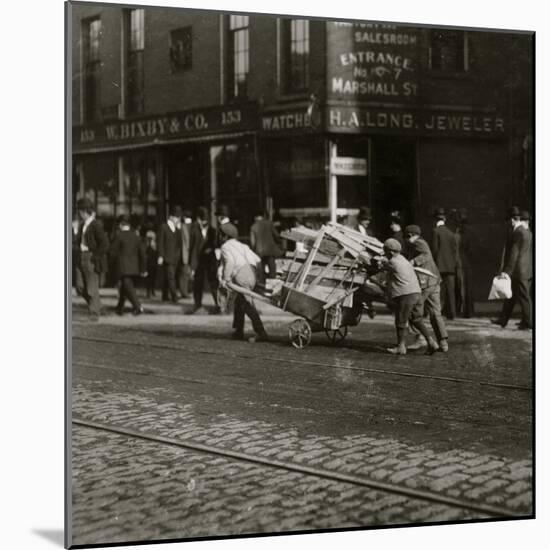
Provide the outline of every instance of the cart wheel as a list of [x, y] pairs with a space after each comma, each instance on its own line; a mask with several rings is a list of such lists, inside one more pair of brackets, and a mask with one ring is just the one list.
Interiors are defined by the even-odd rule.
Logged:
[[335, 330], [325, 329], [325, 333], [332, 344], [338, 344], [344, 340], [347, 335], [348, 331], [347, 325], [345, 325]]
[[304, 319], [297, 319], [290, 324], [288, 334], [289, 332], [289, 339], [292, 345], [296, 348], [301, 349], [305, 347], [309, 344], [311, 340], [312, 330], [308, 322]]

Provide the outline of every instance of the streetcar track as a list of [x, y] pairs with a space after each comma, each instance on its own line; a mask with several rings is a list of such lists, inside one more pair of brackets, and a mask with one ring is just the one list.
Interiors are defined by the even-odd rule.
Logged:
[[[431, 375], [361, 367], [295, 359], [284, 357], [277, 357], [262, 355], [261, 360], [290, 364], [319, 367], [341, 370], [348, 370], [393, 376], [434, 380], [456, 383], [495, 387], [495, 388], [519, 391], [533, 391], [530, 386], [493, 382], [463, 378]], [[147, 342], [139, 342], [131, 340], [111, 339], [99, 337], [73, 336], [74, 340], [120, 345], [136, 346], [159, 349], [166, 349], [176, 351], [181, 351], [199, 354], [229, 357], [237, 359], [245, 359], [256, 360], [261, 357], [253, 354], [224, 352], [212, 350], [196, 349], [179, 345]]]
[[290, 462], [280, 461], [200, 443], [190, 440], [183, 440], [165, 436], [153, 434], [115, 425], [97, 422], [82, 418], [73, 417], [71, 424], [133, 438], [190, 450], [269, 467], [349, 484], [394, 494], [398, 494], [412, 499], [423, 500], [462, 509], [499, 517], [522, 517], [516, 513], [503, 507], [481, 504], [420, 489], [413, 489], [340, 472], [326, 470]]

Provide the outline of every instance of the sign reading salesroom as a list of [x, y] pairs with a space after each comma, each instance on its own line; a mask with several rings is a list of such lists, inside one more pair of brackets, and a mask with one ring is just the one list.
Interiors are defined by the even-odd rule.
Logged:
[[161, 143], [167, 140], [213, 134], [220, 132], [229, 132], [256, 129], [258, 117], [256, 104], [223, 107], [217, 107], [199, 110], [194, 110], [132, 120], [116, 121], [109, 123], [73, 128], [73, 147], [77, 150], [93, 146], [113, 146], [125, 144], [153, 143]]
[[429, 110], [365, 108], [344, 107], [328, 107], [327, 122], [329, 132], [358, 133], [372, 132], [377, 133], [408, 133], [415, 134], [460, 135], [491, 137], [505, 137], [505, 125], [503, 117], [497, 114], [481, 112], [472, 112]]
[[385, 24], [352, 22], [328, 22], [327, 27], [328, 38], [327, 65], [327, 73], [328, 97], [344, 100], [410, 101], [418, 96], [418, 55], [421, 31], [417, 28]]

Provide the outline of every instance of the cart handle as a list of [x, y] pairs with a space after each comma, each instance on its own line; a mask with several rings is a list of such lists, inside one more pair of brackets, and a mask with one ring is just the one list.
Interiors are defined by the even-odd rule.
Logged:
[[352, 289], [350, 290], [343, 295], [328, 302], [323, 306], [323, 310], [326, 310], [338, 303], [344, 300], [350, 295], [356, 292], [360, 287], [359, 286]]
[[246, 295], [254, 299], [257, 299], [266, 303], [273, 305], [272, 301], [268, 298], [259, 294], [248, 289], [235, 284], [231, 282], [227, 282], [227, 287], [236, 292], [242, 294]]

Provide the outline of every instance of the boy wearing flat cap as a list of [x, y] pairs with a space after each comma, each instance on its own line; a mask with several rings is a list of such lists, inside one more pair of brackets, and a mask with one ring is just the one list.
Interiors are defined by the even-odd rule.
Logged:
[[[255, 269], [261, 262], [260, 258], [246, 245], [237, 240], [238, 230], [232, 223], [228, 222], [220, 226], [220, 237], [222, 241], [221, 250], [221, 278], [220, 285], [227, 288], [227, 283], [232, 282], [239, 286], [249, 290], [253, 290], [257, 281]], [[232, 338], [243, 340], [244, 336], [244, 328], [245, 314], [250, 318], [256, 336], [248, 340], [251, 342], [266, 341], [268, 337], [252, 298], [239, 293], [237, 293], [234, 306], [234, 314], [233, 327], [235, 331]]]
[[[410, 261], [413, 266], [420, 267], [435, 275], [432, 277], [426, 274], [419, 274], [418, 277], [421, 290], [421, 301], [419, 307], [421, 315], [425, 307], [426, 312], [429, 317], [432, 328], [439, 343], [439, 349], [444, 352], [448, 352], [448, 335], [444, 321], [441, 313], [440, 292], [440, 288], [441, 278], [428, 244], [421, 236], [421, 230], [419, 226], [415, 225], [410, 225], [405, 228], [405, 237], [407, 242], [406, 251], [406, 256]], [[409, 350], [413, 350], [418, 349], [423, 346], [423, 340], [421, 336], [417, 335], [416, 342], [408, 347]]]
[[395, 322], [397, 337], [397, 347], [387, 349], [390, 353], [403, 355], [407, 353], [406, 341], [409, 323], [424, 336], [428, 344], [427, 354], [432, 354], [437, 350], [438, 346], [423, 323], [421, 309], [416, 307], [421, 301], [421, 291], [417, 276], [412, 265], [401, 253], [401, 244], [396, 240], [391, 238], [384, 241], [384, 253], [387, 260], [382, 264], [382, 268], [387, 272], [387, 293], [394, 306]]

